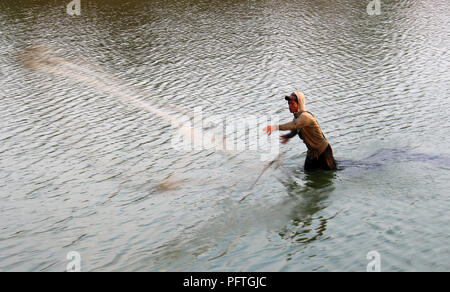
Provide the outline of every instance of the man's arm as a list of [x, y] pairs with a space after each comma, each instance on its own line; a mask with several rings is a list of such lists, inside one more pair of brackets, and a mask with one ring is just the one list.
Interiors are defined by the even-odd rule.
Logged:
[[290, 133], [283, 135], [279, 138], [281, 138], [281, 143], [283, 144], [287, 144], [290, 139], [297, 135], [298, 135], [299, 131], [300, 130], [294, 130], [290, 131]]
[[266, 133], [270, 136], [272, 132], [279, 130], [282, 131], [287, 131], [289, 130], [293, 131], [298, 130], [304, 127], [309, 125], [311, 123], [311, 119], [305, 116], [307, 115], [303, 113], [300, 117], [293, 121], [282, 125], [276, 126], [268, 126], [263, 129]]
[[282, 125], [280, 125], [276, 128], [281, 131], [285, 131], [292, 130], [290, 131], [298, 130], [304, 127], [309, 125], [310, 121], [310, 119], [306, 118], [306, 115], [304, 114], [303, 113], [300, 117], [293, 121]]
[[282, 138], [286, 139], [290, 139], [296, 136], [297, 134], [298, 136], [298, 130], [294, 130], [290, 131], [290, 133], [283, 135], [282, 134]]

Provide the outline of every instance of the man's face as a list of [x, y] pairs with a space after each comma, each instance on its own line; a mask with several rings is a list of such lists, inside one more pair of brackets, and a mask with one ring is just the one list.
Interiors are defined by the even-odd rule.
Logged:
[[296, 101], [292, 100], [291, 99], [288, 103], [289, 105], [289, 109], [291, 113], [294, 113], [298, 111], [298, 103]]

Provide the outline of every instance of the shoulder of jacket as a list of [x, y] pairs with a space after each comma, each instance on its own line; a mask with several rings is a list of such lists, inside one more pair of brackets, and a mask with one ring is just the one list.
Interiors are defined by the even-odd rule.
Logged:
[[299, 117], [299, 118], [302, 117], [304, 119], [310, 119], [315, 120], [315, 119], [314, 115], [309, 112], [305, 111], [306, 112], [302, 112]]

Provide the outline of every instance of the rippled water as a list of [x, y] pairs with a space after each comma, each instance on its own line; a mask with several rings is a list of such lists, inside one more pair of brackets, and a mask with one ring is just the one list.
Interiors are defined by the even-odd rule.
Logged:
[[[79, 251], [85, 271], [366, 271], [368, 251], [380, 253], [382, 271], [441, 271], [450, 269], [449, 180], [450, 3], [445, 0], [415, 1], [381, 1], [381, 15], [368, 16], [365, 1], [82, 1], [81, 17], [66, 15], [64, 1], [23, 1], [1, 0], [0, 7], [0, 271], [64, 271], [68, 262], [66, 256], [69, 251]], [[267, 165], [256, 152], [231, 153], [210, 151], [181, 152], [170, 145], [175, 131], [167, 121], [154, 114], [120, 101], [108, 92], [61, 75], [24, 68], [16, 54], [35, 45], [50, 46], [67, 59], [95, 63], [109, 73], [111, 85], [120, 78], [126, 88], [133, 88], [147, 104], [192, 114], [196, 106], [201, 106], [205, 117], [279, 116], [283, 120], [292, 120], [282, 96], [296, 89], [305, 92], [308, 110], [314, 113], [332, 146], [341, 169], [337, 172], [303, 173], [305, 146], [296, 138], [280, 150], [288, 152], [264, 173], [252, 191], [248, 189]]]

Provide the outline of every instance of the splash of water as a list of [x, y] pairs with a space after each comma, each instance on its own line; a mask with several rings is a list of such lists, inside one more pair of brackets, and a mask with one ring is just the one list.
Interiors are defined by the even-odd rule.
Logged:
[[[75, 60], [61, 57], [51, 48], [44, 46], [36, 46], [26, 50], [18, 55], [22, 64], [27, 68], [44, 72], [72, 80], [102, 91], [115, 98], [123, 103], [154, 114], [176, 127], [179, 134], [183, 137], [186, 144], [197, 145], [201, 145], [201, 148], [193, 147], [196, 149], [221, 151], [227, 153], [236, 154], [236, 151], [225, 148], [228, 138], [211, 134], [206, 131], [185, 124], [180, 121], [189, 121], [190, 117], [182, 113], [177, 109], [169, 111], [177, 113], [170, 115], [168, 109], [151, 105], [138, 97], [149, 99], [152, 97], [147, 93], [143, 92], [121, 79], [106, 71], [100, 66], [88, 61], [79, 59]], [[156, 188], [161, 191], [169, 190], [179, 186], [179, 182], [173, 182], [170, 180], [172, 173]], [[250, 187], [249, 192], [254, 187], [260, 178], [273, 163], [278, 160], [281, 154], [265, 167], [254, 184]], [[247, 194], [241, 201], [246, 200]]]
[[225, 151], [224, 147], [216, 147], [220, 144], [224, 144], [224, 138], [216, 136], [199, 129], [184, 124], [179, 120], [189, 120], [189, 117], [184, 116], [176, 118], [168, 114], [167, 110], [151, 105], [135, 96], [143, 95], [135, 89], [121, 80], [108, 73], [99, 66], [85, 61], [74, 61], [59, 57], [50, 48], [41, 46], [31, 48], [20, 54], [19, 57], [24, 66], [31, 69], [43, 71], [67, 78], [87, 85], [93, 88], [98, 89], [118, 99], [123, 103], [127, 104], [154, 114], [170, 123], [178, 129], [179, 134], [185, 138], [187, 142], [196, 145], [202, 145], [204, 149], [213, 149]]

